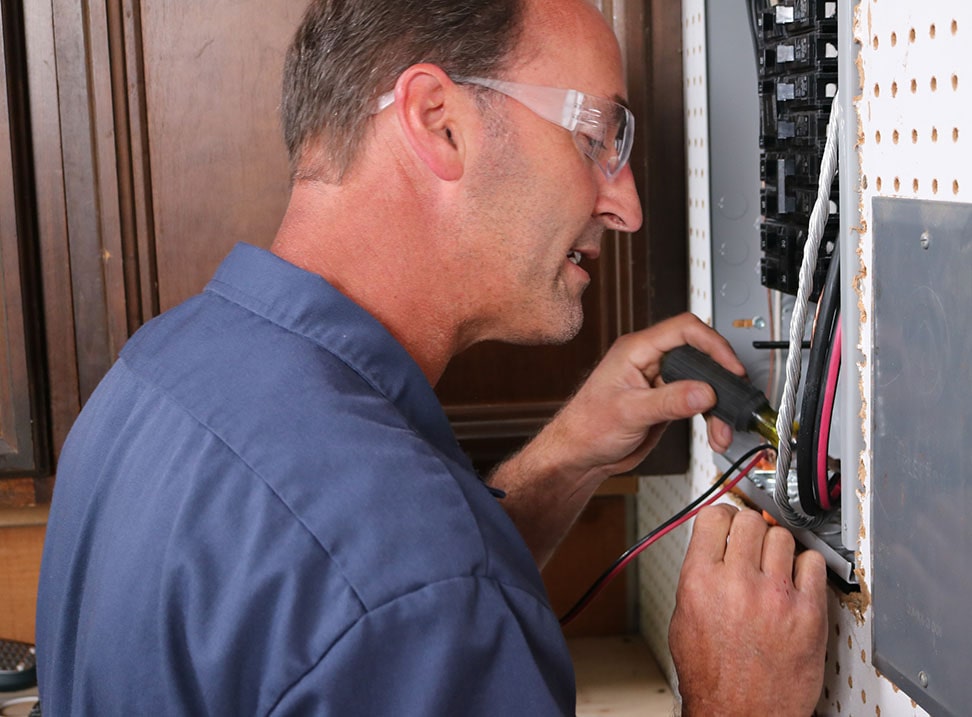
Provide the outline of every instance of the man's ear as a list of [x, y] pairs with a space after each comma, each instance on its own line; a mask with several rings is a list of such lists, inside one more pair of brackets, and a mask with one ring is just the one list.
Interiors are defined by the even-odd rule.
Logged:
[[397, 119], [413, 151], [428, 168], [443, 181], [455, 181], [463, 176], [465, 150], [461, 123], [462, 115], [455, 103], [457, 88], [444, 71], [432, 64], [416, 64], [402, 72], [395, 86], [395, 107]]

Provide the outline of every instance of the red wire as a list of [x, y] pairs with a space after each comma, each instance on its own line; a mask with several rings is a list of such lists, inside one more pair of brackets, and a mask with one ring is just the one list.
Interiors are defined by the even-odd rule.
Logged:
[[827, 465], [829, 441], [829, 435], [833, 412], [838, 378], [841, 361], [842, 333], [840, 321], [838, 319], [830, 355], [820, 423], [817, 450], [817, 477], [818, 497], [821, 509], [828, 510], [832, 509], [831, 496], [828, 484], [828, 474]]
[[764, 457], [765, 452], [760, 452], [753, 459], [738, 475], [729, 481], [707, 500], [688, 513], [664, 528], [621, 561], [605, 578], [597, 589], [587, 598], [587, 605], [636, 557], [648, 547], [693, 517], [704, 507], [713, 503], [724, 495], [735, 486], [755, 468]]

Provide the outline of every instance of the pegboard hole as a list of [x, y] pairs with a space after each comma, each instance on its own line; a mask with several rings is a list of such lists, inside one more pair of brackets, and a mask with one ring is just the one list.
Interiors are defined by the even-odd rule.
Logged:
[[899, 133], [897, 129], [895, 129], [892, 134], [892, 140], [894, 144], [898, 144], [899, 140]]
[[895, 192], [899, 191], [900, 189], [900, 179], [896, 176], [893, 181], [893, 185]]
[[914, 193], [918, 193], [919, 189], [919, 179], [915, 178], [912, 185]]
[[938, 140], [938, 132], [937, 127], [933, 127], [931, 133], [931, 138], [933, 143], [936, 143]]
[[878, 192], [880, 192], [882, 188], [882, 179], [880, 176], [876, 178], [876, 188]]
[[957, 74], [952, 74], [951, 79], [951, 83], [953, 91], [957, 91], [958, 89], [959, 79]]
[[930, 87], [932, 91], [933, 92], [937, 91], [937, 77], [933, 76], [932, 75], [930, 82]]
[[913, 144], [917, 144], [919, 138], [917, 129], [913, 129], [911, 135]]
[[877, 144], [880, 144], [882, 139], [880, 130], [875, 131], [875, 140]]
[[876, 35], [874, 35], [872, 41], [872, 46], [876, 51], [879, 47], [879, 37]]
[[952, 131], [952, 138], [953, 142], [957, 143], [959, 139], [959, 129], [958, 127], [954, 127]]
[[953, 19], [951, 22], [951, 33], [952, 35], [956, 35], [958, 30], [958, 25], [957, 20]]
[[868, 179], [866, 175], [862, 175], [862, 189], [867, 190], [868, 186]]
[[932, 188], [933, 194], [937, 194], [939, 190], [939, 184], [937, 179], [933, 179], [932, 182]]
[[890, 36], [890, 40], [892, 47], [896, 46], [897, 42], [897, 36], [896, 32], [892, 31]]
[[916, 39], [916, 32], [915, 28], [911, 28], [909, 32], [909, 43], [914, 43]]
[[913, 95], [917, 92], [918, 85], [917, 80], [913, 78], [910, 83], [910, 88]]
[[936, 26], [933, 22], [929, 28], [929, 38], [934, 39], [936, 35]]
[[891, 91], [892, 97], [896, 97], [897, 95], [898, 90], [898, 86], [896, 81], [893, 81], [891, 87]]
[[958, 180], [953, 180], [952, 188], [953, 192], [954, 195], [958, 195], [960, 190], [960, 188]]
[[875, 97], [879, 97], [880, 95], [880, 87], [879, 83], [875, 83], [873, 91], [873, 93]]

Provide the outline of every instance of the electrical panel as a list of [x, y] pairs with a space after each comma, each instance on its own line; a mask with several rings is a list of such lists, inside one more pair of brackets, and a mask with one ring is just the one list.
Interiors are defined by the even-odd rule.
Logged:
[[[729, 340], [755, 385], [764, 390], [775, 409], [784, 393], [788, 342], [811, 216], [818, 199], [818, 188], [832, 107], [838, 94], [840, 44], [837, 3], [821, 0], [748, 0], [742, 4], [710, 0], [706, 5], [706, 40], [708, 96], [714, 327]], [[853, 547], [846, 544], [840, 509], [814, 511], [815, 526], [794, 528], [797, 539], [824, 554], [832, 574], [853, 590], [857, 581]], [[839, 242], [839, 187], [836, 180], [830, 185], [831, 199], [823, 208], [827, 220], [819, 245], [808, 299], [818, 301]], [[824, 474], [823, 485], [829, 476], [831, 490], [838, 481], [841, 452], [840, 411], [834, 411], [832, 422], [828, 417], [820, 449], [816, 433], [812, 450], [794, 451], [794, 457], [812, 455]], [[739, 486], [751, 502], [786, 523], [775, 501], [775, 472], [758, 470]], [[825, 336], [826, 354], [806, 348], [813, 335], [815, 306], [808, 306], [809, 321], [800, 328], [802, 376], [806, 377], [811, 355], [829, 355], [835, 344], [833, 333]], [[799, 460], [792, 461], [787, 488], [791, 506], [800, 512], [807, 482], [798, 478]], [[812, 406], [829, 386], [829, 399], [840, 402], [842, 387], [819, 381], [806, 390], [802, 381], [795, 418], [801, 418], [802, 391], [809, 391]], [[754, 446], [758, 440], [751, 435], [738, 435], [727, 458]]]

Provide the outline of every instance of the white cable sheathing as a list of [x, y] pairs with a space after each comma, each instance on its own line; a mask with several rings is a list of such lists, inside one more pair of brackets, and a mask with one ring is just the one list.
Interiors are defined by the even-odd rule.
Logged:
[[786, 380], [776, 426], [779, 438], [774, 500], [787, 522], [794, 527], [811, 528], [819, 526], [826, 519], [825, 515], [811, 517], [791, 506], [788, 478], [792, 455], [791, 439], [797, 392], [801, 381], [802, 359], [801, 347], [813, 278], [821, 242], [830, 213], [830, 189], [838, 167], [838, 143], [843, 123], [838, 98], [836, 94], [832, 102], [818, 186], [818, 195], [810, 217], [807, 240], [799, 276], [798, 289], [791, 318], [786, 369]]

